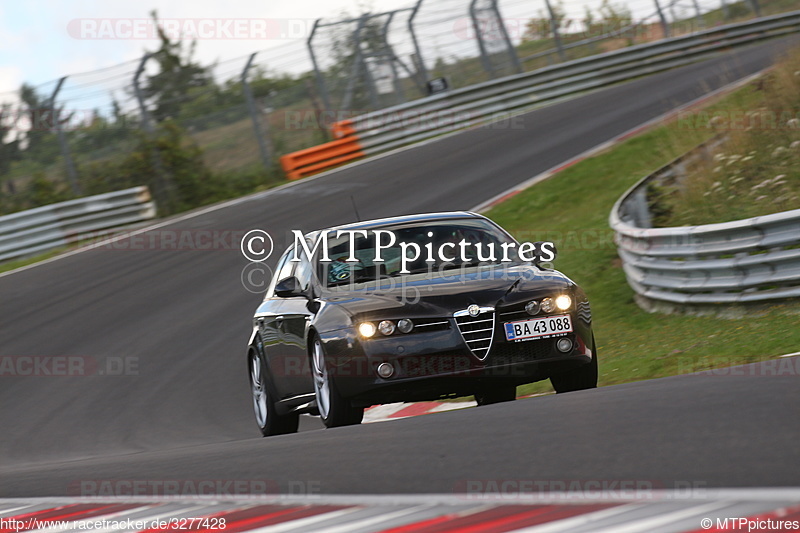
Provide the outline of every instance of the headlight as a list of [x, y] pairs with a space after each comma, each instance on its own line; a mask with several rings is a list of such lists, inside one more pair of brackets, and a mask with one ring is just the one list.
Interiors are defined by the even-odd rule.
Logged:
[[535, 315], [539, 312], [540, 308], [539, 304], [537, 301], [533, 300], [529, 302], [528, 302], [525, 307], [525, 311], [530, 315]]
[[403, 333], [410, 333], [413, 329], [414, 325], [412, 321], [408, 319], [400, 319], [397, 324], [397, 328]]
[[394, 322], [388, 320], [384, 320], [379, 323], [378, 328], [381, 334], [387, 336], [392, 335], [395, 331], [395, 326]]
[[560, 311], [565, 311], [571, 308], [572, 302], [571, 298], [567, 295], [559, 295], [555, 300], [555, 304]]
[[364, 322], [359, 325], [358, 330], [362, 337], [369, 338], [375, 335], [376, 331], [376, 327], [374, 323], [370, 322]]
[[541, 310], [546, 313], [552, 313], [556, 309], [554, 299], [549, 297], [542, 299], [540, 306]]

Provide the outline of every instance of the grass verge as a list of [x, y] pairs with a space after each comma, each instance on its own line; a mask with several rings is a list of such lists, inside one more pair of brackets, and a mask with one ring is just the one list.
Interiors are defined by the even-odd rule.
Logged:
[[[526, 190], [492, 209], [487, 215], [522, 240], [553, 240], [560, 251], [555, 266], [582, 286], [590, 298], [600, 361], [600, 384], [607, 385], [688, 373], [763, 360], [800, 350], [800, 306], [776, 306], [744, 319], [730, 319], [677, 315], [649, 314], [635, 304], [633, 291], [627, 284], [607, 220], [614, 203], [635, 182], [713, 135], [713, 131], [701, 128], [687, 131], [677, 120], [648, 131], [563, 171], [553, 178]], [[760, 95], [749, 85], [712, 104], [708, 111], [749, 109]], [[551, 390], [549, 380], [519, 388], [518, 395]]]

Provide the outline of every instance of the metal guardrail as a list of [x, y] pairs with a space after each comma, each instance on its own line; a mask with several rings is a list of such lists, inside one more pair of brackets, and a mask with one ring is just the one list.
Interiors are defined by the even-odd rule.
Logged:
[[40, 207], [0, 217], [0, 261], [4, 261], [28, 256], [54, 249], [83, 240], [94, 232], [142, 222], [156, 217], [156, 207], [146, 186], [140, 186], [129, 189], [82, 198]]
[[616, 202], [609, 219], [628, 282], [635, 292], [640, 306], [652, 308], [664, 303], [686, 308], [723, 304], [741, 304], [773, 301], [800, 297], [800, 209], [737, 221], [689, 227], [651, 228], [647, 201], [647, 187], [651, 183], [675, 178], [690, 159], [702, 156], [708, 146], [701, 146], [639, 181]]
[[[687, 35], [630, 47], [539, 69], [535, 71], [506, 77], [446, 92], [366, 114], [333, 124], [333, 132], [340, 140], [333, 143], [345, 141], [351, 158], [387, 151], [453, 131], [486, 123], [535, 107], [546, 101], [550, 101], [695, 62], [722, 50], [800, 31], [800, 10], [789, 13], [719, 27]], [[330, 143], [281, 157], [282, 166], [290, 178], [295, 179], [343, 163], [342, 154]]]

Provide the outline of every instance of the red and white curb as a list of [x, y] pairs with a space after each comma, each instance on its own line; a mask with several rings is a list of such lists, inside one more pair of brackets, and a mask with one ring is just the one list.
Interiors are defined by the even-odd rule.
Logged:
[[395, 403], [379, 405], [371, 407], [365, 410], [363, 422], [367, 423], [387, 421], [440, 412], [463, 409], [476, 406], [478, 404], [474, 401], [452, 402], [429, 401], [427, 402], [405, 403]]
[[63, 498], [16, 499], [0, 500], [0, 533], [42, 532], [51, 533], [76, 533], [90, 531], [97, 533], [188, 531], [208, 533], [235, 533], [249, 531], [261, 533], [293, 533], [308, 532], [331, 533], [500, 533], [507, 532], [530, 533], [605, 533], [733, 531], [796, 531], [800, 515], [800, 489], [732, 489], [716, 491], [715, 497], [683, 498], [670, 491], [652, 494], [646, 499], [598, 499], [551, 495], [547, 497], [500, 495], [495, 500], [468, 495], [418, 495], [286, 497], [274, 496], [232, 497], [164, 497], [95, 499]]
[[[373, 406], [365, 410], [364, 414], [363, 423], [367, 423], [380, 422], [455, 410], [459, 410], [477, 406], [475, 401], [470, 400], [468, 401], [434, 401], [407, 403], [393, 403]], [[517, 397], [518, 400], [544, 395], [546, 394], [532, 394], [523, 396]]]

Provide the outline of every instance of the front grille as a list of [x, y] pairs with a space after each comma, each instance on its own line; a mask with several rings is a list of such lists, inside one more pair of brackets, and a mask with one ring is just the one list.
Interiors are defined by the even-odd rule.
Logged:
[[486, 358], [492, 345], [493, 336], [495, 327], [495, 313], [493, 308], [487, 307], [479, 308], [479, 314], [476, 316], [471, 316], [467, 310], [456, 312], [454, 315], [458, 328], [465, 342], [473, 354], [481, 360]]

